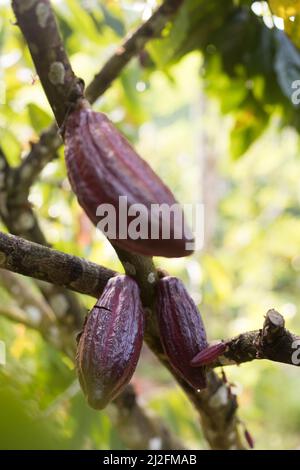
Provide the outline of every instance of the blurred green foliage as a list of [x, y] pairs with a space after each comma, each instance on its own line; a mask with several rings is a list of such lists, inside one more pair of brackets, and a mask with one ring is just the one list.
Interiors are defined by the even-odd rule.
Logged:
[[[272, 306], [285, 315], [289, 329], [300, 332], [299, 298], [300, 272], [299, 172], [299, 109], [290, 101], [291, 81], [298, 79], [300, 63], [298, 51], [282, 32], [271, 24], [266, 2], [223, 0], [187, 0], [173, 25], [167, 25], [163, 40], [152, 41], [147, 47], [149, 64], [146, 68], [136, 57], [93, 108], [106, 112], [171, 188], [182, 203], [216, 200], [214, 212], [205, 215], [213, 224], [210, 248], [185, 259], [172, 260], [158, 259], [158, 264], [183, 279], [201, 309], [210, 339], [225, 338], [262, 325], [264, 313]], [[110, 411], [94, 412], [88, 408], [79, 390], [71, 360], [52, 348], [36, 333], [0, 317], [0, 338], [6, 342], [8, 363], [0, 368], [0, 448], [122, 449], [123, 445], [109, 419]], [[51, 122], [52, 115], [19, 30], [14, 24], [9, 2], [2, 0], [0, 4], [0, 143], [12, 165], [17, 165], [41, 130]], [[296, 448], [300, 446], [300, 430], [299, 371], [292, 367], [256, 361], [250, 364], [226, 369], [228, 377], [238, 395], [241, 417], [255, 438], [257, 448]], [[125, 33], [140, 24], [150, 11], [150, 1], [58, 1], [53, 1], [66, 47], [76, 73], [88, 83], [114, 50]], [[117, 270], [122, 269], [107, 241], [94, 230], [83, 214], [70, 190], [61, 149], [58, 158], [46, 167], [31, 191], [30, 198], [50, 243], [58, 249], [84, 257]], [[146, 348], [133, 381], [147, 406], [162, 416], [189, 447], [202, 448], [206, 446], [191, 406], [165, 370], [161, 368]], [[213, 155], [213, 185], [207, 188], [204, 163]], [[8, 304], [17, 302], [1, 289], [2, 300]], [[93, 299], [80, 296], [87, 309], [93, 304]]]

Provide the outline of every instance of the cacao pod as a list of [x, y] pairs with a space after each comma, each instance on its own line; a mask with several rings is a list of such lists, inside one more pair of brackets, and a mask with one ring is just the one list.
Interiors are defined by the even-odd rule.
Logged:
[[227, 347], [226, 343], [222, 342], [218, 342], [220, 343], [213, 344], [208, 346], [200, 351], [191, 361], [191, 366], [193, 367], [197, 367], [210, 364], [217, 360], [219, 356], [220, 356], [226, 351]]
[[[72, 188], [78, 199], [79, 203], [94, 224], [100, 226], [110, 240], [118, 246], [127, 250], [151, 256], [179, 257], [189, 255], [192, 251], [193, 236], [185, 221], [183, 212], [171, 192], [149, 166], [135, 151], [126, 139], [103, 113], [94, 112], [83, 99], [77, 105], [67, 118], [65, 128], [65, 153], [68, 175]], [[108, 214], [103, 206], [103, 213], [97, 212], [97, 207], [104, 204], [109, 204], [115, 211], [116, 216], [114, 221], [108, 229], [104, 227]], [[174, 204], [177, 204], [175, 213], [169, 210]], [[156, 210], [163, 205], [161, 211]]]
[[198, 390], [206, 387], [205, 367], [200, 367], [197, 369], [193, 368], [190, 363], [197, 353], [207, 347], [206, 332], [199, 312], [194, 302], [188, 293], [183, 283], [175, 277], [168, 276], [161, 279], [157, 285], [157, 297], [156, 308], [158, 319], [160, 335], [163, 347], [170, 362], [175, 371], [187, 382], [194, 388]]
[[253, 438], [249, 431], [246, 428], [244, 431], [244, 435], [246, 440], [248, 444], [250, 449], [254, 449], [255, 445], [254, 439]]
[[88, 316], [78, 343], [76, 359], [78, 375], [81, 386], [91, 407], [98, 409], [102, 409], [119, 394], [122, 389], [130, 380], [135, 370], [139, 357], [143, 341], [144, 327], [144, 315], [141, 303], [138, 285], [133, 279], [125, 275], [119, 275], [109, 280], [101, 296]]

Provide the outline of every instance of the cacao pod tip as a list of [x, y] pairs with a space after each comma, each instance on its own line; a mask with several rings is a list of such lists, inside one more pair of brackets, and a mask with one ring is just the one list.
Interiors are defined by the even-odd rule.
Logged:
[[216, 359], [225, 352], [227, 347], [225, 342], [221, 342], [219, 343], [210, 345], [203, 349], [191, 360], [190, 365], [193, 367], [199, 367], [213, 363]]
[[90, 407], [94, 409], [100, 410], [105, 408], [109, 402], [105, 396], [105, 395], [102, 390], [98, 389], [94, 391], [95, 392], [91, 395], [92, 394], [87, 395], [87, 400]]

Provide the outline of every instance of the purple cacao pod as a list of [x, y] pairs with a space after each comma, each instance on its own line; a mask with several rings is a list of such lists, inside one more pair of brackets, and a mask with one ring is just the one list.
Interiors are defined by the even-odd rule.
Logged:
[[76, 359], [78, 375], [81, 386], [91, 407], [101, 409], [117, 396], [123, 388], [130, 380], [135, 370], [139, 357], [142, 345], [144, 332], [144, 314], [140, 298], [139, 287], [133, 279], [125, 275], [119, 275], [109, 280], [101, 296], [89, 314], [79, 339]]
[[253, 438], [249, 431], [246, 428], [244, 431], [244, 435], [247, 442], [250, 448], [250, 449], [254, 449], [255, 445], [254, 439]]
[[[193, 251], [192, 246], [193, 236], [185, 221], [183, 212], [171, 192], [143, 159], [136, 152], [126, 139], [103, 113], [95, 112], [82, 100], [66, 120], [65, 133], [65, 154], [69, 180], [79, 203], [93, 223], [104, 230], [101, 221], [105, 226], [106, 236], [118, 246], [127, 250], [151, 256], [180, 257], [188, 255]], [[104, 204], [108, 204], [115, 210], [116, 218], [108, 230], [103, 221], [107, 221], [108, 213], [103, 208], [97, 213], [97, 208]], [[132, 233], [133, 227], [142, 227], [140, 234]], [[168, 210], [176, 203], [175, 215]], [[155, 212], [162, 204], [165, 210]]]
[[219, 356], [220, 356], [226, 351], [227, 347], [226, 343], [222, 342], [218, 342], [220, 343], [213, 344], [208, 346], [202, 350], [192, 359], [191, 364], [192, 367], [197, 367], [210, 364], [217, 360]]
[[159, 327], [162, 344], [172, 366], [179, 375], [195, 389], [200, 390], [206, 387], [205, 367], [193, 368], [190, 363], [197, 353], [207, 347], [206, 332], [199, 312], [194, 302], [188, 293], [183, 283], [175, 277], [168, 276], [163, 278], [158, 282], [157, 289], [157, 296], [156, 309], [158, 317]]

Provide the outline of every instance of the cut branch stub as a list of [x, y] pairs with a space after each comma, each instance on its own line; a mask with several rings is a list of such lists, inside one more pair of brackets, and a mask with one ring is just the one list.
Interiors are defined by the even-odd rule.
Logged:
[[190, 254], [193, 240], [193, 236], [187, 227], [182, 210], [171, 192], [149, 166], [135, 151], [128, 141], [115, 127], [103, 113], [93, 112], [86, 101], [82, 100], [71, 113], [66, 122], [65, 141], [65, 153], [69, 179], [80, 204], [94, 224], [103, 230], [112, 243], [126, 250], [135, 252], [150, 256], [180, 257]]

